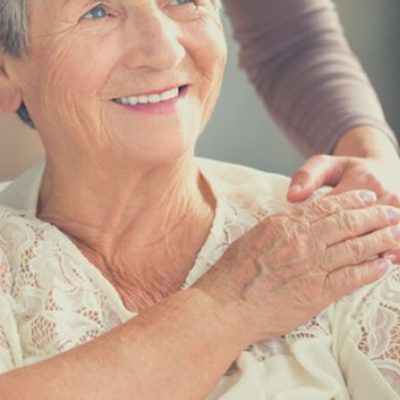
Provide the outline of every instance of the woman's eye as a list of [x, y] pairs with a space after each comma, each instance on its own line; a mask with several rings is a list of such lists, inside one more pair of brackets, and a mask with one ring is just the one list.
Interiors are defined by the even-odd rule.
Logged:
[[89, 19], [91, 20], [102, 19], [108, 16], [110, 14], [109, 13], [106, 7], [102, 5], [97, 5], [85, 14], [82, 18], [83, 19]]

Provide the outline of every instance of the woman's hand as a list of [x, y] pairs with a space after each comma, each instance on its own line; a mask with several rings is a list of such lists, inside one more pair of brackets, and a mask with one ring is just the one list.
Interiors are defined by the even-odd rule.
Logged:
[[387, 260], [375, 257], [381, 253], [394, 246], [400, 241], [400, 231], [397, 225], [400, 220], [400, 210], [389, 206], [375, 205], [376, 197], [373, 193], [364, 191], [352, 191], [344, 194], [322, 198], [312, 203], [298, 205], [287, 211], [267, 218], [231, 245], [217, 265], [195, 285], [213, 298], [228, 324], [242, 336], [244, 346], [287, 333], [311, 319], [330, 304], [352, 291], [381, 277], [389, 264]]
[[342, 193], [346, 191], [360, 189], [372, 190], [377, 194], [379, 203], [400, 207], [400, 160], [397, 156], [388, 158], [367, 158], [340, 156], [319, 155], [311, 158], [293, 175], [288, 193], [288, 200], [295, 202], [301, 201], [307, 198], [317, 189], [324, 185], [328, 185], [334, 187], [330, 195]]
[[[327, 195], [334, 195], [351, 190], [362, 189], [371, 190], [376, 193], [380, 204], [400, 207], [400, 161], [397, 149], [385, 134], [367, 126], [360, 126], [349, 131], [339, 140], [334, 150], [334, 156], [320, 155], [311, 158], [293, 175], [288, 194], [288, 200], [294, 202], [301, 201], [309, 197], [315, 190], [324, 185], [329, 185], [335, 188]], [[393, 248], [383, 255], [395, 262], [400, 263], [400, 248]]]

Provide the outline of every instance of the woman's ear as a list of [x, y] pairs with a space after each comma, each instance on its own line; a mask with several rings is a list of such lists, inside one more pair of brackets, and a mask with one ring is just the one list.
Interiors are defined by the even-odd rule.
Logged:
[[6, 57], [0, 49], [0, 110], [1, 110], [7, 113], [12, 113], [16, 112], [19, 108], [22, 102], [22, 97], [19, 89], [11, 80], [6, 70], [5, 63]]

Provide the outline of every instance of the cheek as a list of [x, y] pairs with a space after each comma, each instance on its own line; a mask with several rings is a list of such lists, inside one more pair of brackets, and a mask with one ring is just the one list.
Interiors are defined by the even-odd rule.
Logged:
[[[47, 53], [47, 61], [44, 67], [46, 74], [43, 78], [42, 85], [46, 92], [56, 94], [73, 93], [84, 99], [96, 96], [107, 78], [112, 65], [113, 56], [112, 51], [113, 47], [102, 45], [88, 44], [81, 40], [72, 41], [68, 46], [59, 46], [52, 51]], [[110, 49], [106, 52], [98, 49]]]
[[223, 30], [219, 20], [208, 20], [203, 22], [197, 29], [193, 29], [190, 36], [192, 40], [192, 46], [189, 51], [192, 59], [199, 74], [200, 82], [199, 88], [200, 92], [200, 100], [202, 104], [202, 127], [207, 122], [214, 107], [220, 92], [223, 77], [227, 59], [227, 47]]
[[102, 98], [98, 95], [107, 79], [112, 66], [113, 55], [110, 51], [102, 52], [98, 49], [112, 49], [113, 47], [103, 45], [95, 46], [92, 42], [89, 46], [82, 38], [79, 40], [70, 40], [65, 44], [60, 40], [51, 46], [47, 46], [45, 52], [37, 54], [36, 62], [39, 67], [37, 77], [32, 82], [36, 82], [33, 96], [33, 100], [40, 99], [38, 106], [42, 116], [47, 114], [58, 120], [65, 126], [72, 126], [76, 129], [78, 124], [87, 130], [92, 125], [98, 123]]
[[227, 47], [224, 32], [219, 17], [213, 16], [206, 19], [200, 22], [192, 28], [190, 33], [188, 36], [192, 42], [191, 51], [190, 49], [191, 55], [198, 68], [207, 79], [211, 81], [217, 81], [221, 79], [225, 68], [227, 57]]

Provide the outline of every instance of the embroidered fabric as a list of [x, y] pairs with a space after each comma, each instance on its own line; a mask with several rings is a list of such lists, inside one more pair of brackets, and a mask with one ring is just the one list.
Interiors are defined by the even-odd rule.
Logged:
[[[351, 317], [355, 322], [349, 332], [354, 338], [359, 350], [367, 356], [381, 373], [396, 393], [400, 393], [400, 269], [395, 265], [382, 280], [375, 284], [371, 285], [366, 289], [362, 290], [362, 296]], [[345, 302], [351, 302], [350, 297], [346, 297]]]
[[[9, 368], [11, 361], [15, 367], [41, 360], [89, 341], [122, 323], [122, 321], [103, 288], [96, 283], [91, 276], [82, 271], [81, 264], [76, 254], [66, 251], [65, 245], [57, 240], [59, 235], [55, 228], [38, 220], [30, 220], [9, 210], [1, 210], [0, 215], [1, 226], [0, 253], [0, 274], [2, 295], [2, 301], [7, 303], [6, 307], [2, 307], [0, 338], [0, 357], [5, 361], [0, 366], [3, 371]], [[18, 337], [23, 360], [10, 353], [9, 346]], [[13, 330], [3, 322], [10, 318], [10, 314], [15, 316], [15, 325]]]

